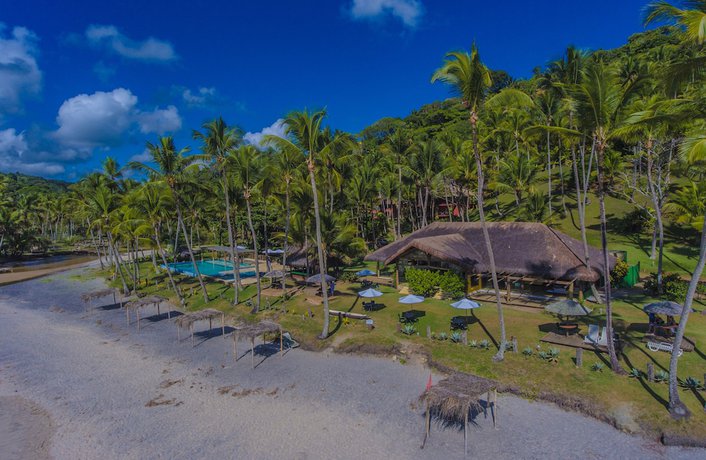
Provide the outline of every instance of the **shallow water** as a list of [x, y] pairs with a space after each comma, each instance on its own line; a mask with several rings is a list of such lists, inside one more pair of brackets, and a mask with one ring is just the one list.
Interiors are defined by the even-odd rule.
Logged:
[[45, 266], [57, 267], [66, 266], [81, 262], [93, 260], [96, 256], [88, 254], [63, 254], [59, 255], [50, 255], [48, 256], [2, 262], [0, 264], [0, 268], [12, 268], [16, 272], [40, 269], [43, 268], [47, 268]]

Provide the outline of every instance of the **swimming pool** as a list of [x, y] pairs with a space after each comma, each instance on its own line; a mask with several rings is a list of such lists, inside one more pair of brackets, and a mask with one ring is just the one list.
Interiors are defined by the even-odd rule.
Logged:
[[[226, 280], [233, 279], [232, 267], [232, 263], [227, 261], [211, 259], [213, 260], [197, 260], [196, 264], [201, 274], [204, 275]], [[194, 271], [192, 262], [188, 261], [186, 262], [178, 262], [168, 264], [169, 269], [174, 272], [183, 274], [189, 276], [195, 277], [196, 275]], [[244, 278], [256, 276], [254, 270], [244, 271], [242, 269], [253, 268], [253, 265], [245, 263], [240, 263], [240, 276]]]

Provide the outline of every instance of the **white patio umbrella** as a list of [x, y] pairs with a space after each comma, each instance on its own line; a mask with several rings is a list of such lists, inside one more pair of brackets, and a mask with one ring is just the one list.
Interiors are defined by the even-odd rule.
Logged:
[[423, 302], [425, 300], [424, 297], [419, 296], [410, 294], [399, 299], [399, 303], [406, 304], [414, 304]]
[[456, 302], [449, 304], [454, 308], [464, 310], [466, 310], [466, 316], [468, 316], [468, 311], [472, 310], [481, 306], [481, 305], [476, 302], [470, 300], [465, 298], [464, 298]]
[[374, 289], [371, 288], [358, 292], [358, 296], [366, 298], [372, 298], [379, 297], [383, 295], [383, 293]]

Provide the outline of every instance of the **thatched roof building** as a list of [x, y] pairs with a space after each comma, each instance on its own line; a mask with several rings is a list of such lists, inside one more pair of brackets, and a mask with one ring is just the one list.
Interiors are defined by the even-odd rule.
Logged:
[[[552, 280], [597, 282], [603, 274], [602, 253], [597, 248], [589, 247], [590, 267], [584, 265], [584, 250], [582, 242], [540, 223], [512, 222], [489, 222], [487, 224], [498, 273], [502, 275], [523, 276]], [[480, 223], [435, 222], [368, 255], [365, 259], [388, 264], [407, 254], [417, 251], [444, 262], [468, 274], [477, 274], [491, 272]], [[614, 267], [616, 259], [610, 255], [610, 269]]]

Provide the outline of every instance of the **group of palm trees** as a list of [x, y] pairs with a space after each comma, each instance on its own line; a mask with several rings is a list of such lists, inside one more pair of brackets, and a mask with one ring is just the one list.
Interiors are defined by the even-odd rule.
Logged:
[[[507, 341], [490, 236], [485, 223], [487, 219], [552, 222], [570, 212], [577, 215], [583, 243], [585, 264], [589, 265], [586, 210], [592, 194], [598, 196], [604, 267], [608, 267], [606, 195], [628, 201], [649, 216], [661, 284], [665, 216], [701, 232], [701, 251], [685, 302], [673, 349], [679, 349], [696, 287], [706, 261], [706, 187], [703, 179], [706, 148], [703, 79], [702, 22], [706, 22], [706, 2], [694, 2], [691, 10], [681, 10], [661, 1], [649, 6], [646, 21], [670, 19], [681, 27], [670, 30], [679, 44], [650, 50], [639, 57], [591, 54], [572, 48], [530, 80], [498, 86], [475, 46], [468, 52], [450, 52], [430, 81], [447, 83], [459, 98], [444, 104], [444, 111], [461, 114], [460, 120], [419, 127], [400, 120], [371, 127], [358, 137], [325, 127], [326, 111], [298, 111], [286, 115], [284, 136], [266, 135], [261, 145], [245, 144], [241, 130], [217, 117], [192, 133], [199, 152], [177, 147], [170, 136], [147, 144], [150, 162], [132, 162], [121, 168], [111, 157], [105, 160], [102, 172], [93, 173], [71, 186], [71, 193], [55, 196], [42, 206], [27, 204], [8, 217], [9, 204], [0, 201], [0, 243], [18, 221], [53, 240], [84, 232], [98, 250], [102, 264], [111, 264], [125, 291], [135, 290], [141, 281], [139, 250], [150, 247], [154, 268], [169, 262], [182, 246], [193, 264], [205, 302], [211, 300], [194, 255], [194, 245], [225, 241], [234, 271], [233, 304], [241, 303], [240, 244], [251, 245], [258, 268], [260, 254], [274, 244], [284, 249], [284, 265], [294, 249], [305, 253], [308, 271], [323, 273], [384, 243], [439, 219], [481, 222], [497, 301], [501, 340], [496, 360], [502, 360]], [[676, 414], [687, 414], [676, 390], [677, 356], [675, 351], [670, 364], [670, 409]], [[608, 336], [613, 334], [610, 276], [606, 274], [603, 294], [594, 288], [594, 296], [605, 299]], [[324, 321], [321, 338], [329, 336], [327, 285], [322, 278]], [[608, 341], [611, 368], [623, 373], [612, 341]], [[168, 270], [169, 285], [183, 303], [184, 293]], [[260, 269], [255, 270], [257, 291], [252, 310], [260, 307]], [[145, 175], [141, 182], [126, 176], [128, 169]]]

